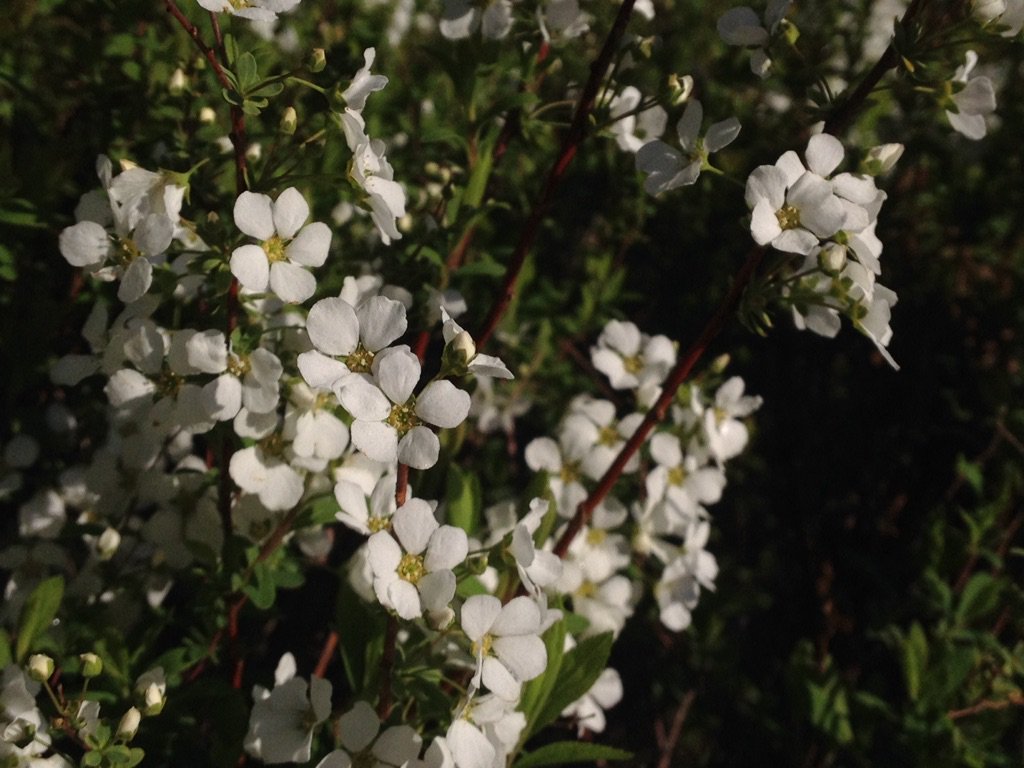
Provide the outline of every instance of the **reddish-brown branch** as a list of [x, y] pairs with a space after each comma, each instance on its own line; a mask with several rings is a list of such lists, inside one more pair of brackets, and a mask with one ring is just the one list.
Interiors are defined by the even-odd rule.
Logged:
[[598, 91], [627, 26], [635, 0], [623, 0], [613, 25], [596, 60], [592, 63], [590, 75], [581, 93], [572, 121], [563, 141], [558, 155], [550, 170], [540, 195], [523, 228], [518, 242], [508, 264], [501, 288], [476, 338], [476, 346], [480, 351], [485, 347], [514, 297], [519, 274], [537, 236], [544, 216], [547, 212], [562, 178], [585, 137], [590, 115], [594, 107]]
[[397, 472], [395, 497], [396, 505], [400, 507], [406, 502], [408, 490], [409, 470], [409, 466], [399, 462]]
[[316, 666], [313, 672], [313, 676], [321, 678], [325, 677], [327, 669], [332, 661], [339, 642], [339, 635], [336, 630], [332, 630], [328, 635], [323, 646]]
[[1024, 694], [1017, 692], [1013, 692], [1008, 695], [1007, 699], [1001, 700], [983, 700], [971, 706], [957, 710], [952, 710], [947, 713], [947, 717], [952, 720], [957, 720], [987, 711], [996, 711], [1006, 709], [1012, 707], [1024, 707]]
[[620, 477], [626, 465], [643, 444], [656, 424], [664, 418], [679, 387], [685, 382], [695, 365], [701, 358], [712, 340], [718, 335], [738, 306], [745, 289], [753, 277], [763, 257], [763, 251], [755, 248], [735, 276], [731, 289], [697, 338], [681, 357], [663, 384], [662, 393], [632, 436], [627, 441], [612, 464], [602, 477], [596, 487], [580, 505], [554, 549], [555, 554], [564, 558], [573, 539], [589, 521], [594, 509], [603, 501]]
[[[674, 755], [675, 749], [682, 734], [682, 730], [696, 695], [696, 691], [690, 690], [682, 698], [673, 718], [672, 724], [667, 734], [658, 734], [663, 737], [658, 739], [661, 755], [657, 768], [670, 768], [674, 763]], [[659, 721], [660, 730], [663, 731], [663, 727]]]

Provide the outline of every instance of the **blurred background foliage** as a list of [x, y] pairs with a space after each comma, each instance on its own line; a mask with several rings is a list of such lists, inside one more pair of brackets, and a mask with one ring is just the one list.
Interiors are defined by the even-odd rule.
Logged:
[[[627, 692], [600, 741], [635, 751], [637, 765], [1014, 766], [1024, 762], [1024, 533], [1024, 392], [1022, 388], [1024, 240], [1024, 83], [1021, 48], [990, 36], [979, 47], [983, 62], [998, 62], [998, 116], [987, 138], [974, 144], [953, 132], [935, 104], [893, 75], [844, 140], [851, 147], [900, 140], [907, 153], [880, 185], [890, 193], [879, 223], [885, 283], [899, 292], [891, 350], [903, 370], [890, 371], [868, 342], [847, 327], [834, 341], [794, 331], [784, 315], [765, 339], [733, 325], [713, 347], [766, 403], [756, 416], [753, 441], [714, 514], [712, 546], [722, 568], [716, 592], [704, 596], [691, 629], [677, 637], [660, 628], [653, 605], [642, 604], [612, 652]], [[81, 344], [77, 331], [99, 289], [82, 285], [58, 253], [56, 239], [81, 193], [95, 186], [94, 161], [99, 153], [184, 172], [199, 160], [193, 150], [205, 142], [213, 162], [198, 172], [191, 209], [228, 211], [233, 197], [230, 158], [217, 154], [211, 139], [227, 132], [226, 108], [208, 70], [158, 2], [139, 0], [7, 0], [0, 29], [0, 366], [0, 439], [19, 431], [41, 434], [43, 404], [102, 395], [54, 391], [44, 376], [48, 360]], [[470, 329], [480, 323], [571, 111], [556, 105], [580, 81], [611, 15], [596, 8], [590, 37], [555, 45], [545, 62], [536, 62], [536, 33], [527, 22], [517, 42], [448, 41], [412, 30], [398, 48], [382, 41], [391, 6], [307, 0], [287, 22], [302, 43], [293, 54], [257, 40], [239, 23], [232, 30], [269, 72], [300, 64], [311, 47], [324, 46], [329, 64], [320, 83], [345, 82], [360, 65], [364, 47], [378, 46], [378, 70], [392, 80], [367, 111], [371, 135], [389, 136], [389, 158], [410, 194], [411, 224], [402, 241], [385, 250], [356, 226], [339, 227], [334, 240], [343, 274], [366, 258], [413, 291], [448, 284], [468, 296]], [[602, 387], [586, 363], [589, 347], [607, 318], [619, 316], [688, 344], [713, 310], [750, 246], [740, 186], [706, 175], [694, 186], [654, 199], [644, 196], [631, 158], [600, 130], [585, 142], [547, 218], [504, 330], [534, 407], [511, 442], [489, 440], [468, 462], [490, 504], [527, 481], [519, 452], [532, 436], [549, 432], [573, 394]], [[721, 45], [713, 25], [727, 3], [680, 3], [658, 3], [654, 21], [633, 20], [632, 66], [620, 66], [619, 80], [667, 103], [666, 72], [692, 73], [709, 122], [736, 114], [745, 128], [720, 164], [738, 179], [790, 148], [800, 150], [818, 113], [810, 100], [823, 77], [837, 90], [871, 65], [859, 53], [872, 2], [800, 3], [793, 17], [802, 34], [765, 84], [749, 75], [745, 52]], [[346, 155], [333, 144], [296, 146], [325, 125], [323, 96], [289, 89], [248, 126], [267, 152], [284, 106], [295, 105], [301, 123], [292, 146], [301, 173], [345, 175]], [[217, 704], [232, 732], [245, 729], [246, 709], [236, 693], [213, 677], [172, 702], [169, 714]], [[165, 746], [168, 763], [229, 764], [234, 752], [208, 733], [195, 742]], [[331, 607], [335, 579], [313, 568], [302, 587], [282, 595], [282, 610]], [[270, 649], [304, 646], [313, 659], [327, 626], [320, 619], [298, 628], [262, 630]], [[353, 195], [309, 182], [318, 217]], [[186, 92], [172, 95], [166, 82], [179, 65], [191, 78]], [[487, 174], [491, 146], [507, 137], [508, 149]], [[203, 105], [219, 111], [214, 126], [197, 120]], [[470, 232], [461, 265], [448, 259]], [[441, 493], [443, 477], [418, 480]], [[533, 3], [523, 3], [516, 17], [531, 18]], [[12, 513], [3, 520], [5, 538], [14, 530]], [[682, 110], [670, 108], [669, 133]]]

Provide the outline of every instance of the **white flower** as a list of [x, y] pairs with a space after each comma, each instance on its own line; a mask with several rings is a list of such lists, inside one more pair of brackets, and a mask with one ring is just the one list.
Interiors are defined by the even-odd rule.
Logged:
[[257, 685], [252, 689], [255, 703], [250, 716], [248, 733], [245, 738], [245, 748], [248, 753], [269, 764], [293, 762], [304, 763], [310, 759], [313, 730], [330, 715], [332, 687], [330, 681], [313, 676], [308, 684], [304, 679], [295, 677], [295, 662], [289, 653], [282, 658], [275, 675], [275, 686], [271, 692]]
[[391, 727], [380, 733], [380, 721], [371, 706], [364, 701], [360, 701], [338, 719], [337, 731], [342, 747], [329, 753], [317, 764], [317, 768], [350, 768], [354, 765], [376, 768], [396, 768], [417, 765], [423, 738], [408, 724]]
[[243, 245], [233, 250], [230, 262], [231, 272], [245, 289], [260, 293], [269, 289], [287, 303], [301, 303], [313, 295], [316, 285], [315, 277], [304, 267], [320, 267], [326, 259], [330, 245], [331, 235], [328, 226], [318, 221], [303, 226], [309, 215], [309, 206], [296, 188], [288, 188], [274, 201], [267, 195], [245, 191], [237, 199], [234, 208], [234, 223], [243, 233], [261, 241], [260, 245]]
[[248, 355], [239, 355], [230, 350], [226, 337], [221, 331], [208, 330], [190, 335], [185, 344], [189, 365], [201, 373], [221, 374], [203, 387], [202, 402], [211, 418], [221, 421], [233, 419], [243, 406], [252, 413], [269, 413], [277, 408], [283, 367], [277, 356], [265, 349], [257, 348]]
[[364, 66], [356, 73], [347, 89], [342, 93], [342, 97], [350, 109], [360, 111], [364, 109], [366, 100], [370, 93], [381, 91], [389, 82], [387, 77], [382, 75], [373, 75], [370, 71], [375, 59], [375, 48], [370, 47], [364, 51]]
[[539, 597], [543, 589], [557, 582], [562, 572], [562, 560], [552, 552], [538, 549], [535, 544], [533, 536], [541, 524], [548, 511], [548, 502], [539, 498], [531, 500], [529, 513], [514, 526], [509, 550], [515, 559], [518, 573], [523, 584], [532, 595]]
[[482, 684], [506, 701], [518, 700], [522, 683], [533, 679], [543, 673], [547, 663], [546, 649], [539, 635], [541, 631], [541, 614], [536, 604], [528, 597], [516, 597], [503, 606], [498, 598], [490, 595], [475, 595], [468, 598], [462, 606], [460, 621], [463, 630], [472, 643], [472, 652], [476, 660], [476, 670], [472, 680], [473, 689], [478, 690]]
[[300, 0], [198, 0], [199, 5], [205, 9], [215, 13], [224, 12], [253, 21], [263, 22], [274, 21], [280, 13], [288, 12], [298, 6]]
[[283, 511], [291, 509], [300, 499], [304, 490], [303, 478], [290, 466], [277, 457], [266, 453], [258, 446], [252, 446], [235, 452], [230, 459], [229, 472], [232, 479], [242, 490], [257, 495], [260, 501], [269, 511]]
[[755, 11], [745, 6], [730, 9], [718, 19], [717, 28], [720, 36], [726, 44], [752, 48], [750, 66], [752, 72], [762, 78], [766, 77], [771, 65], [766, 49], [771, 37], [779, 27], [791, 4], [791, 0], [769, 0], [763, 23]]
[[468, 552], [468, 539], [463, 529], [437, 523], [430, 505], [426, 501], [413, 498], [397, 509], [392, 518], [393, 537], [387, 530], [373, 534], [368, 541], [369, 560], [374, 576], [374, 589], [381, 604], [395, 610], [401, 618], [408, 620], [419, 618], [425, 609], [434, 619], [444, 616], [455, 593], [456, 581], [452, 568], [464, 561]]
[[351, 438], [354, 445], [373, 460], [388, 463], [396, 460], [417, 469], [427, 469], [436, 463], [440, 446], [437, 436], [425, 423], [442, 428], [453, 428], [462, 423], [468, 414], [470, 399], [469, 395], [445, 380], [431, 382], [414, 398], [413, 391], [421, 376], [418, 358], [405, 347], [395, 347], [375, 356], [373, 363], [373, 377], [362, 374], [349, 375], [340, 381], [338, 395], [341, 403], [355, 419], [351, 427]]
[[[586, 476], [598, 481], [610, 467], [629, 438], [633, 436], [645, 416], [641, 413], [628, 414], [618, 421], [615, 405], [609, 401], [593, 398], [587, 395], [580, 395], [570, 403], [570, 413], [583, 417], [591, 423], [596, 430], [589, 450], [580, 467]], [[623, 468], [624, 473], [634, 473], [639, 465], [639, 455], [634, 455]]]
[[649, 497], [655, 500], [666, 499], [684, 520], [704, 513], [703, 504], [711, 504], [720, 500], [726, 481], [722, 468], [705, 465], [707, 453], [684, 453], [679, 437], [660, 431], [652, 437], [650, 443], [651, 455], [658, 465], [647, 474], [646, 485]]
[[748, 432], [741, 419], [750, 415], [762, 405], [761, 397], [744, 395], [745, 384], [741, 377], [735, 376], [723, 383], [716, 392], [713, 406], [704, 412], [704, 421], [705, 435], [710, 453], [717, 461], [723, 462], [740, 454], [746, 445], [748, 438]]
[[444, 0], [442, 14], [439, 26], [442, 35], [449, 39], [465, 39], [479, 28], [483, 37], [487, 39], [501, 39], [507, 35], [512, 26], [512, 3], [508, 0], [489, 0], [482, 4], [473, 3], [468, 0]]
[[681, 631], [687, 628], [692, 620], [691, 612], [697, 606], [701, 586], [712, 591], [718, 572], [717, 563], [713, 555], [705, 550], [710, 528], [708, 521], [693, 521], [688, 527], [680, 554], [666, 566], [654, 591], [660, 610], [660, 617], [663, 624], [673, 631]]
[[605, 327], [598, 339], [596, 346], [591, 348], [591, 360], [594, 366], [608, 377], [613, 389], [637, 389], [650, 384], [661, 384], [675, 363], [676, 357], [675, 347], [667, 337], [662, 335], [651, 337], [641, 333], [635, 324], [627, 321], [611, 320]]
[[350, 480], [339, 479], [334, 488], [334, 495], [341, 509], [336, 515], [337, 519], [350, 528], [364, 535], [369, 535], [386, 529], [390, 526], [392, 517], [396, 508], [395, 493], [397, 477], [392, 471], [379, 478], [368, 497], [363, 488]]
[[951, 83], [961, 86], [951, 97], [956, 110], [947, 110], [946, 114], [952, 127], [958, 132], [972, 140], [978, 140], [984, 137], [987, 132], [985, 117], [996, 109], [994, 86], [990, 78], [986, 76], [968, 77], [979, 61], [977, 54], [972, 50], [967, 52], [965, 64], [959, 67], [955, 73]]
[[306, 382], [315, 389], [334, 388], [349, 372], [369, 373], [376, 354], [402, 336], [407, 328], [406, 309], [402, 304], [384, 296], [372, 296], [361, 303], [356, 310], [345, 298], [329, 298], [318, 301], [311, 308], [306, 321], [307, 334], [315, 349], [299, 354], [298, 366]]
[[478, 378], [477, 385], [471, 396], [471, 404], [470, 415], [476, 417], [477, 429], [485, 434], [501, 431], [510, 436], [515, 432], [515, 419], [529, 411], [533, 404], [531, 400], [523, 394], [520, 388], [513, 389], [496, 387], [491, 378]]
[[662, 107], [655, 105], [641, 112], [635, 113], [643, 99], [641, 92], [633, 86], [626, 86], [621, 93], [615, 96], [610, 103], [610, 116], [614, 119], [611, 128], [619, 147], [624, 151], [635, 153], [648, 142], [661, 136], [664, 132], [668, 117], [667, 113]]
[[676, 126], [682, 153], [662, 141], [653, 141], [642, 146], [637, 153], [636, 166], [638, 171], [650, 174], [645, 181], [644, 188], [650, 194], [655, 195], [678, 187], [695, 183], [700, 173], [708, 164], [708, 156], [730, 144], [740, 132], [740, 122], [734, 117], [711, 125], [703, 139], [699, 134], [703, 118], [703, 109], [699, 100], [693, 99], [688, 102], [684, 113]]
[[751, 233], [755, 242], [789, 253], [808, 254], [819, 244], [819, 240], [831, 237], [845, 227], [846, 209], [825, 177], [832, 173], [843, 159], [844, 151], [839, 140], [828, 134], [818, 134], [811, 137], [805, 154], [809, 168], [804, 167], [795, 152], [787, 152], [773, 165], [759, 166], [749, 175], [746, 186], [746, 202], [752, 210]]
[[605, 711], [618, 703], [623, 697], [623, 688], [621, 678], [616, 670], [610, 667], [603, 670], [589, 690], [582, 697], [565, 708], [560, 715], [564, 717], [575, 718], [578, 736], [582, 737], [585, 731], [599, 733], [604, 731], [606, 724]]

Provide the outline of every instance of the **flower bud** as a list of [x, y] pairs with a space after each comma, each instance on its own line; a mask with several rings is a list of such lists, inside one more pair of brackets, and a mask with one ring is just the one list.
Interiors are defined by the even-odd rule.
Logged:
[[820, 268], [828, 274], [837, 274], [842, 270], [846, 263], [846, 247], [835, 243], [830, 243], [821, 249], [818, 255], [818, 263]]
[[81, 671], [82, 676], [86, 678], [91, 678], [99, 676], [103, 669], [103, 663], [101, 658], [94, 653], [89, 652], [80, 654], [79, 658], [82, 664]]
[[726, 370], [730, 362], [730, 355], [727, 353], [723, 353], [715, 358], [712, 362], [710, 368], [711, 371], [716, 374], [721, 374]]
[[671, 102], [675, 107], [684, 104], [691, 96], [694, 84], [692, 76], [688, 75], [680, 76], [674, 73], [669, 75], [668, 82]]
[[107, 561], [111, 559], [116, 552], [121, 542], [121, 536], [118, 531], [113, 528], [107, 527], [96, 541], [96, 551], [98, 556], [101, 561]]
[[159, 714], [163, 709], [166, 702], [166, 698], [159, 685], [154, 682], [149, 684], [143, 693], [144, 707], [141, 713], [147, 716], [153, 716]]
[[183, 92], [187, 84], [186, 76], [183, 70], [179, 66], [172, 74], [168, 82], [168, 90], [173, 95], [177, 95]]
[[136, 735], [141, 719], [141, 714], [138, 709], [133, 706], [128, 709], [122, 717], [117, 728], [116, 737], [120, 740], [129, 741]]
[[326, 56], [324, 48], [315, 48], [310, 54], [308, 60], [307, 65], [310, 72], [315, 73], [321, 72], [326, 66]]
[[216, 121], [216, 112], [210, 107], [201, 107], [198, 117], [200, 123], [209, 124]]
[[295, 108], [289, 105], [284, 112], [280, 121], [279, 129], [282, 134], [289, 135], [293, 135], [297, 126], [297, 114]]
[[251, 161], [257, 161], [261, 158], [262, 152], [262, 147], [260, 143], [254, 142], [248, 146], [245, 154], [247, 159]]
[[862, 170], [866, 175], [876, 176], [888, 172], [900, 158], [904, 150], [904, 145], [897, 143], [890, 143], [877, 146], [870, 149], [862, 164]]
[[476, 348], [475, 343], [471, 335], [467, 331], [463, 330], [456, 334], [454, 338], [451, 340], [450, 345], [455, 352], [463, 356], [466, 363], [470, 362], [476, 355]]
[[1005, 0], [972, 0], [971, 5], [971, 13], [973, 17], [979, 24], [984, 25], [988, 24], [1002, 16], [1006, 12], [1007, 8]]
[[28, 671], [29, 677], [38, 682], [44, 682], [50, 678], [54, 672], [55, 666], [54, 660], [50, 657], [44, 654], [32, 654], [28, 660]]

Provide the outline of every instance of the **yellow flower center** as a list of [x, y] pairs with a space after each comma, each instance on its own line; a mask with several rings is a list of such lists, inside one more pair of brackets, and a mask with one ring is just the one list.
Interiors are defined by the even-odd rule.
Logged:
[[644, 363], [642, 355], [638, 354], [633, 356], [627, 357], [623, 360], [625, 370], [629, 373], [635, 375], [641, 373], [644, 367]]
[[596, 593], [597, 587], [592, 581], [587, 580], [583, 581], [574, 594], [578, 597], [585, 598], [593, 597]]
[[562, 467], [559, 473], [559, 477], [563, 483], [567, 484], [578, 481], [580, 476], [578, 465], [576, 463], [566, 462]]
[[780, 227], [784, 230], [789, 230], [794, 229], [800, 226], [800, 214], [799, 209], [792, 205], [785, 205], [775, 213]]
[[473, 656], [481, 655], [486, 656], [490, 654], [493, 643], [493, 637], [490, 633], [486, 633], [479, 642], [473, 642], [471, 646], [471, 652]]
[[266, 456], [279, 456], [283, 453], [285, 445], [282, 435], [278, 433], [274, 433], [265, 438], [258, 443]]
[[618, 444], [621, 439], [617, 429], [613, 426], [609, 425], [604, 427], [600, 430], [597, 442], [602, 445], [612, 447]]
[[352, 353], [346, 357], [345, 362], [350, 371], [358, 373], [370, 373], [372, 364], [374, 357], [374, 353], [368, 350], [360, 343]]
[[419, 420], [414, 411], [414, 400], [410, 399], [406, 404], [393, 406], [385, 422], [395, 428], [400, 438], [410, 430], [420, 424]]
[[275, 235], [262, 243], [262, 247], [267, 257], [268, 261], [272, 263], [286, 260], [285, 249], [285, 245], [283, 240], [279, 236]]
[[605, 530], [596, 528], [590, 530], [586, 537], [586, 542], [592, 546], [599, 546], [607, 539], [607, 533]]
[[400, 579], [416, 585], [425, 574], [424, 559], [420, 556], [407, 553], [402, 558], [397, 568], [397, 573]]
[[668, 473], [668, 480], [671, 485], [680, 486], [685, 482], [688, 474], [682, 466], [677, 466], [670, 469]]
[[372, 534], [385, 530], [389, 530], [391, 526], [390, 518], [384, 517], [369, 517], [367, 524]]
[[251, 362], [247, 357], [243, 357], [230, 353], [227, 366], [227, 372], [238, 378], [242, 377], [251, 371]]
[[142, 256], [140, 249], [131, 238], [123, 238], [118, 242], [119, 247], [115, 253], [115, 257], [122, 266], [126, 267], [134, 260]]

